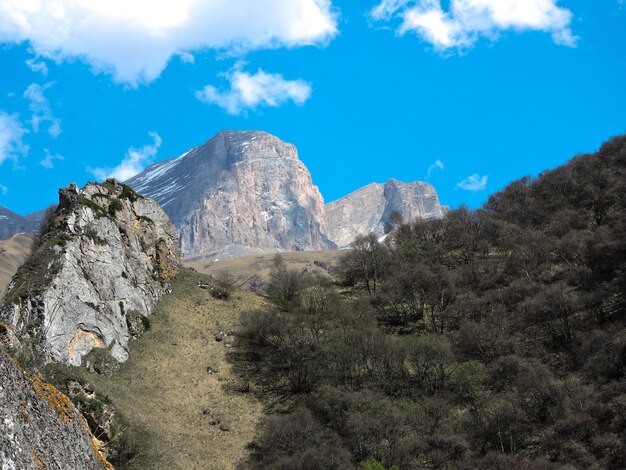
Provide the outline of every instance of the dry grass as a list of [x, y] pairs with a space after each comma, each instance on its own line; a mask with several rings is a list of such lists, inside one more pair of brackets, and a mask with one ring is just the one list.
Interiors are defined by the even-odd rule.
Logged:
[[[215, 276], [227, 275], [234, 279], [236, 286], [247, 290], [252, 286], [269, 281], [269, 276], [275, 254], [242, 257], [213, 262], [198, 260], [186, 262], [186, 266], [191, 267], [200, 272]], [[313, 273], [330, 274], [325, 266], [336, 265], [340, 257], [345, 254], [345, 250], [330, 250], [326, 251], [309, 251], [280, 253], [289, 268], [299, 271], [307, 271]]]
[[33, 239], [32, 235], [24, 234], [18, 234], [8, 239], [0, 241], [0, 298], [1, 298], [12, 277], [30, 254]]
[[[174, 293], [163, 299], [151, 318], [151, 328], [142, 338], [131, 343], [130, 358], [112, 378], [89, 374], [87, 378], [101, 394], [107, 395], [132, 424], [133, 432], [141, 442], [143, 452], [133, 468], [178, 469], [230, 469], [247, 456], [246, 445], [253, 440], [255, 427], [262, 415], [262, 407], [252, 394], [232, 392], [232, 384], [238, 380], [226, 359], [228, 338], [220, 342], [215, 341], [215, 335], [221, 331], [232, 332], [239, 324], [239, 314], [242, 310], [261, 307], [265, 300], [254, 294], [237, 290], [229, 301], [214, 300], [207, 291], [196, 287], [199, 281], [208, 282], [207, 276], [186, 270], [173, 284]], [[208, 374], [207, 367], [219, 370], [216, 374]]]

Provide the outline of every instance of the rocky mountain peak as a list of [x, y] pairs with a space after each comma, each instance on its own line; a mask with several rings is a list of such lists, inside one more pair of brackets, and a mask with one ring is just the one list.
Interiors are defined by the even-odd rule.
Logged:
[[143, 318], [149, 317], [158, 299], [167, 291], [167, 282], [179, 272], [180, 252], [175, 228], [155, 201], [141, 196], [127, 186], [108, 179], [104, 184], [89, 183], [81, 190], [73, 184], [59, 191], [59, 205], [48, 221], [39, 241], [31, 256], [15, 275], [8, 288], [4, 304], [0, 309], [0, 320], [6, 324], [10, 341], [16, 347], [26, 347], [46, 362], [53, 361], [81, 365], [84, 356], [94, 348], [105, 348], [116, 361], [126, 361], [129, 337], [142, 333]]
[[398, 212], [404, 221], [408, 222], [421, 218], [426, 219], [443, 217], [447, 209], [440, 205], [437, 193], [431, 185], [420, 181], [406, 183], [392, 178], [385, 183], [372, 183], [344, 197], [325, 205], [326, 223], [329, 238], [340, 247], [346, 247], [360, 234], [374, 233], [379, 236], [384, 235], [386, 225], [392, 212]]
[[157, 163], [126, 182], [139, 193], [157, 200], [178, 228], [183, 255], [187, 258], [208, 257], [212, 259], [267, 252], [324, 249], [335, 246], [325, 235], [323, 199], [304, 164], [300, 161], [295, 146], [284, 142], [270, 134], [258, 131], [222, 131], [204, 144], [189, 151], [177, 158]]

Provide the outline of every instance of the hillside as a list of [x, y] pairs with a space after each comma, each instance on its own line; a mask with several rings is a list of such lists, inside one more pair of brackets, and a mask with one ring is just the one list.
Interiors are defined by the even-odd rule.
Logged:
[[[262, 415], [262, 405], [251, 395], [238, 392], [241, 383], [226, 359], [230, 336], [219, 342], [214, 338], [222, 331], [230, 335], [239, 327], [239, 313], [244, 310], [261, 308], [266, 301], [253, 294], [238, 290], [230, 300], [215, 300], [207, 290], [196, 287], [200, 283], [212, 283], [208, 277], [185, 269], [172, 284], [172, 294], [163, 298], [150, 318], [150, 328], [139, 340], [133, 341], [129, 358], [112, 376], [100, 375], [82, 368], [55, 365], [47, 367], [47, 378], [64, 390], [73, 379], [90, 386], [100, 398], [113, 405], [124, 432], [104, 439], [109, 453], [114, 454], [113, 464], [118, 468], [184, 468], [231, 469], [248, 455], [247, 445], [253, 438], [256, 426]], [[88, 401], [87, 410], [103, 406], [101, 401]], [[91, 422], [95, 429], [107, 420], [106, 416], [98, 423]]]
[[1, 298], [13, 276], [19, 268], [29, 256], [33, 239], [32, 235], [26, 234], [17, 234], [6, 240], [0, 240], [0, 298]]
[[442, 219], [404, 224], [391, 234], [391, 243], [380, 244], [375, 235], [360, 238], [340, 263], [340, 289], [319, 278], [290, 272], [283, 266], [274, 270], [270, 291], [274, 304], [254, 313], [242, 313], [240, 369], [253, 371], [253, 388], [273, 413], [264, 418], [253, 446], [249, 468], [364, 468], [546, 469], [623, 469], [626, 457], [626, 224], [626, 136], [609, 141], [595, 154], [578, 156], [565, 165], [536, 177], [520, 179], [490, 198], [481, 210], [453, 209]]
[[[198, 260], [185, 261], [185, 265], [203, 273], [208, 274], [216, 278], [230, 278], [235, 286], [239, 288], [265, 293], [267, 289], [267, 285], [270, 280], [270, 274], [274, 263], [275, 254], [241, 257], [213, 262]], [[286, 252], [279, 254], [288, 268], [297, 272], [305, 272], [333, 276], [336, 272], [339, 260], [346, 252], [342, 250], [329, 250], [325, 251]]]

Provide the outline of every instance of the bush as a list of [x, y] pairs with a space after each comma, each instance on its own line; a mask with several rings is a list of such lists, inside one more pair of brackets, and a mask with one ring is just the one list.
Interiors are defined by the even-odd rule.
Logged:
[[228, 300], [231, 296], [234, 289], [234, 279], [225, 273], [217, 278], [210, 288], [210, 292], [213, 298], [221, 300]]
[[117, 212], [121, 211], [123, 209], [123, 205], [120, 199], [115, 198], [109, 203], [108, 210], [109, 214], [113, 217], [115, 216]]

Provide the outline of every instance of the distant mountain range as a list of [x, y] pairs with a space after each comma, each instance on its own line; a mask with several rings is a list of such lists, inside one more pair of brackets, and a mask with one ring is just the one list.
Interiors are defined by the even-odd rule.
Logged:
[[45, 210], [40, 211], [24, 216], [18, 214], [0, 206], [0, 240], [7, 239], [18, 233], [33, 233], [37, 231], [41, 222]]
[[265, 132], [253, 131], [223, 131], [204, 144], [189, 151], [177, 158], [157, 163], [126, 182], [139, 193], [157, 200], [179, 230], [183, 254], [188, 259], [199, 257], [217, 259], [279, 251], [317, 250], [348, 246], [358, 234], [373, 232], [380, 235], [391, 212], [398, 211], [405, 221], [421, 218], [441, 217], [446, 209], [440, 205], [436, 191], [432, 186], [421, 182], [407, 183], [391, 180], [384, 184], [371, 184], [345, 197], [326, 205], [308, 170], [299, 158], [295, 146]]
[[[154, 198], [162, 207], [179, 231], [182, 253], [186, 259], [204, 258], [212, 260], [284, 251], [324, 250], [349, 246], [357, 235], [371, 233], [382, 236], [391, 213], [398, 212], [404, 221], [442, 217], [448, 208], [440, 205], [437, 193], [431, 185], [423, 182], [405, 183], [392, 179], [383, 184], [373, 183], [326, 205], [306, 166], [299, 158], [295, 146], [267, 133], [258, 131], [222, 131], [205, 143], [176, 158], [157, 162], [126, 182], [142, 195]], [[39, 227], [44, 211], [22, 216], [0, 207], [0, 239], [7, 239], [17, 233], [34, 233]]]

